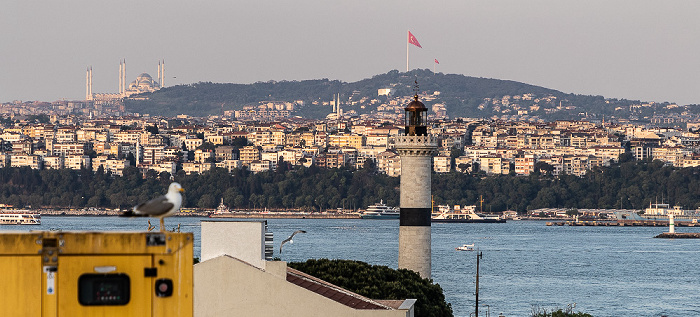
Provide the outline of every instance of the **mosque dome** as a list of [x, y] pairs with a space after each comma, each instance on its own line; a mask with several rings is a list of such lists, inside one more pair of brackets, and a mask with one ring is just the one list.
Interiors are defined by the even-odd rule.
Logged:
[[159, 89], [160, 85], [147, 73], [141, 73], [135, 80], [131, 82], [127, 90], [128, 90], [129, 94], [134, 94], [148, 92], [152, 92]]

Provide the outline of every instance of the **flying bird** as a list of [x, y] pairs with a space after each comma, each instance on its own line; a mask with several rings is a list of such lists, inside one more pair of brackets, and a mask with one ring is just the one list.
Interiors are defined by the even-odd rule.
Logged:
[[160, 218], [160, 231], [165, 232], [164, 222], [164, 218], [169, 216], [178, 211], [181, 206], [182, 200], [181, 194], [184, 190], [179, 183], [175, 182], [170, 184], [167, 194], [158, 197], [136, 206], [130, 211], [125, 212], [122, 216], [146, 216]]
[[284, 240], [282, 242], [280, 245], [280, 251], [278, 252], [282, 253], [282, 247], [285, 243], [289, 242], [290, 244], [293, 243], [293, 237], [298, 233], [306, 233], [306, 231], [304, 230], [298, 230], [294, 232], [293, 232], [291, 236]]

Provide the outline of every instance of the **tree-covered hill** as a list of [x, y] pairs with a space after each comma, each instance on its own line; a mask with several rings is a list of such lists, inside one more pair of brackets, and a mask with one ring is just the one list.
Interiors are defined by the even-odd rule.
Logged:
[[241, 110], [245, 106], [255, 106], [262, 102], [288, 102], [303, 101], [294, 114], [307, 118], [322, 118], [330, 112], [330, 108], [321, 104], [332, 100], [338, 92], [345, 111], [354, 111], [358, 114], [369, 113], [377, 109], [377, 103], [369, 104], [372, 98], [384, 103], [390, 97], [378, 96], [377, 89], [391, 88], [393, 96], [409, 96], [413, 94], [414, 80], [418, 81], [421, 92], [440, 92], [428, 105], [438, 103], [445, 104], [449, 117], [482, 117], [520, 115], [535, 116], [546, 120], [606, 117], [649, 117], [659, 113], [683, 112], [690, 109], [696, 113], [699, 107], [668, 107], [667, 103], [647, 105], [643, 107], [631, 106], [644, 104], [638, 101], [610, 99], [599, 96], [576, 95], [514, 81], [472, 77], [456, 74], [446, 74], [417, 69], [409, 72], [392, 71], [351, 83], [326, 79], [295, 81], [272, 81], [247, 84], [214, 83], [206, 82], [168, 87], [144, 96], [147, 100], [126, 100], [126, 107], [128, 111], [154, 115], [173, 116], [179, 114], [198, 116], [221, 114], [227, 110]]
[[[524, 212], [534, 209], [555, 207], [568, 208], [606, 208], [643, 209], [652, 201], [661, 200], [690, 209], [700, 208], [700, 167], [688, 168], [675, 168], [658, 161], [627, 161], [614, 166], [595, 169], [582, 177], [563, 175], [556, 177], [549, 175], [531, 175], [526, 177], [513, 175], [485, 176], [480, 174], [472, 175], [459, 173], [433, 174], [432, 187], [435, 203], [439, 205], [477, 205], [478, 198], [483, 195], [485, 211], [499, 212], [508, 209]], [[183, 208], [215, 208], [223, 197], [225, 205], [237, 210], [255, 208], [308, 210], [363, 209], [382, 200], [392, 206], [399, 206], [399, 179], [376, 173], [372, 170], [324, 169], [313, 167], [253, 174], [242, 169], [231, 175], [225, 169], [216, 169], [200, 174], [186, 175], [180, 171], [174, 178], [186, 188]], [[0, 202], [18, 207], [67, 207], [128, 208], [165, 192], [170, 181], [170, 174], [149, 172], [144, 179], [137, 168], [124, 169], [124, 176], [111, 176], [100, 172], [67, 170], [40, 170], [6, 167], [0, 169]]]

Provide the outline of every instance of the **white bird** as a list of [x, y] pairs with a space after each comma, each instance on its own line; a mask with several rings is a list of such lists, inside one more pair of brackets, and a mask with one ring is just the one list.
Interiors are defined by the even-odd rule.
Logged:
[[306, 231], [302, 230], [298, 230], [294, 232], [293, 232], [291, 236], [281, 242], [283, 243], [280, 244], [280, 248], [279, 252], [282, 253], [282, 247], [285, 243], [289, 242], [290, 244], [293, 243], [293, 237], [298, 233], [306, 233]]
[[179, 210], [181, 206], [182, 200], [181, 192], [185, 192], [179, 183], [174, 182], [170, 184], [167, 194], [158, 197], [136, 206], [130, 211], [125, 212], [122, 216], [146, 216], [155, 217], [160, 219], [160, 230], [162, 233], [165, 229], [164, 224], [164, 218], [173, 214]]

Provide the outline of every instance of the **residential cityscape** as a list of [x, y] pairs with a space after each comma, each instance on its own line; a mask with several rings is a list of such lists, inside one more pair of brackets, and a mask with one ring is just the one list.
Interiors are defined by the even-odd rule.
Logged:
[[0, 64], [0, 272], [0, 316], [109, 316], [498, 317], [698, 316], [700, 275], [700, 149], [700, 60], [693, 54], [700, 49], [700, 1], [612, 1], [328, 1], [37, 1], [4, 2], [0, 14], [0, 41], [4, 49]]
[[[403, 133], [403, 108], [413, 96], [392, 96], [386, 103], [376, 104], [376, 112], [360, 115], [344, 109], [339, 97], [321, 103], [329, 108], [327, 118], [315, 120], [300, 118], [294, 111], [304, 101], [262, 102], [257, 107], [247, 106], [243, 109], [205, 117], [182, 116], [166, 117], [124, 112], [123, 94], [92, 94], [84, 101], [6, 103], [1, 105], [2, 122], [0, 166], [29, 167], [36, 169], [101, 169], [119, 176], [127, 166], [136, 166], [144, 173], [149, 170], [174, 174], [181, 170], [187, 174], [198, 173], [218, 167], [230, 170], [245, 168], [253, 172], [275, 170], [280, 160], [295, 166], [316, 166], [330, 168], [345, 166], [360, 168], [370, 160], [381, 173], [397, 178], [401, 173], [400, 161], [395, 148], [395, 138]], [[581, 121], [504, 120], [500, 118], [447, 118], [444, 103], [431, 103], [440, 91], [420, 93], [420, 99], [430, 106], [429, 133], [438, 137], [438, 155], [432, 160], [435, 173], [482, 171], [487, 174], [507, 174], [528, 175], [538, 169], [556, 176], [563, 173], [581, 176], [596, 166], [607, 166], [629, 152], [636, 160], [654, 159], [676, 167], [700, 166], [700, 122], [686, 122], [684, 128], [660, 124], [658, 120], [645, 124], [601, 120]], [[159, 90], [159, 84], [144, 72], [130, 86], [141, 93]], [[377, 96], [389, 95], [392, 89], [377, 89]], [[371, 104], [378, 103], [377, 99], [357, 101]], [[528, 98], [525, 94], [514, 99]]]

